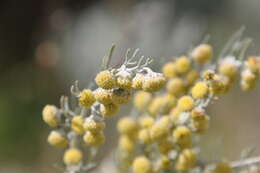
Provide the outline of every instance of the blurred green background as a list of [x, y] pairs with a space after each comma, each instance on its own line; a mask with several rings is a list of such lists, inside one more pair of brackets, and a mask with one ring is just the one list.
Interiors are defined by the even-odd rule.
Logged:
[[[98, 71], [102, 58], [114, 42], [117, 46], [113, 63], [119, 62], [126, 48], [140, 48], [143, 54], [155, 58], [154, 68], [160, 71], [161, 57], [169, 58], [172, 56], [181, 54], [188, 50], [190, 46], [197, 44], [207, 33], [211, 34], [211, 41], [217, 53], [231, 34], [243, 25], [247, 28], [246, 35], [253, 38], [254, 42], [249, 52], [254, 55], [259, 55], [260, 36], [259, 31], [260, 25], [259, 14], [260, 0], [198, 0], [194, 1], [188, 0], [103, 0], [28, 0], [24, 1], [12, 0], [2, 0], [0, 4], [0, 153], [0, 172], [17, 173], [30, 173], [59, 172], [52, 167], [53, 163], [58, 162], [61, 156], [61, 151], [54, 149], [47, 145], [46, 140], [49, 128], [41, 121], [41, 109], [46, 104], [58, 104], [60, 95], [69, 94], [70, 85], [76, 80], [80, 80], [80, 86], [84, 88]], [[237, 88], [224, 98], [210, 106], [209, 112], [212, 118], [210, 130], [202, 139], [202, 156], [213, 161], [219, 158], [225, 158], [233, 160], [239, 157], [241, 150], [251, 146], [256, 146], [256, 155], [260, 153], [260, 135], [259, 131], [260, 113], [260, 85], [253, 92], [243, 93]], [[113, 144], [112, 139], [116, 137], [116, 132], [110, 119], [107, 147]], [[106, 172], [101, 168], [108, 165], [112, 160], [107, 159], [97, 172]], [[120, 114], [127, 114], [127, 107]], [[108, 159], [108, 156], [101, 156]]]

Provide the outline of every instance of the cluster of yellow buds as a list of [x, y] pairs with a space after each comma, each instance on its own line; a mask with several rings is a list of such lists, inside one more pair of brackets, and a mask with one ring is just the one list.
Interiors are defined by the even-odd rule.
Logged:
[[[203, 43], [194, 48], [191, 52], [186, 55], [178, 57], [162, 66], [162, 72], [167, 79], [165, 87], [159, 94], [152, 94], [145, 91], [140, 91], [135, 94], [133, 101], [135, 111], [134, 115], [130, 115], [122, 118], [118, 121], [118, 130], [120, 134], [118, 146], [119, 173], [130, 171], [134, 173], [142, 173], [177, 172], [185, 172], [193, 170], [193, 168], [198, 168], [202, 169], [197, 162], [199, 156], [196, 143], [194, 138], [204, 132], [209, 126], [210, 117], [206, 112], [206, 108], [212, 100], [220, 94], [228, 92], [231, 87], [235, 82], [241, 71], [241, 85], [243, 90], [247, 90], [252, 89], [255, 85], [260, 73], [260, 57], [250, 57], [245, 61], [239, 56], [244, 56], [244, 47], [246, 46], [244, 40], [235, 39], [237, 40], [226, 48], [225, 53], [218, 59], [217, 63], [212, 62], [213, 56], [213, 49], [211, 45]], [[228, 164], [220, 164], [215, 168], [215, 172], [220, 172], [221, 169], [225, 169], [225, 172], [232, 172]]]
[[[45, 106], [43, 110], [43, 120], [54, 130], [49, 133], [48, 143], [56, 147], [65, 148], [63, 159], [65, 166], [65, 171], [69, 173], [76, 173], [89, 170], [94, 166], [93, 159], [96, 154], [96, 149], [105, 142], [104, 130], [105, 126], [105, 119], [114, 116], [123, 104], [128, 104], [133, 96], [134, 109], [129, 116], [120, 118], [117, 124], [117, 128], [120, 135], [118, 142], [117, 153], [118, 169], [119, 173], [131, 172], [138, 173], [181, 172], [188, 172], [198, 169], [202, 172], [204, 166], [199, 158], [197, 137], [208, 129], [210, 117], [205, 110], [212, 100], [221, 94], [227, 93], [236, 82], [240, 73], [240, 83], [242, 90], [247, 91], [254, 88], [260, 75], [260, 57], [251, 56], [244, 60], [245, 53], [249, 40], [241, 40], [241, 30], [231, 38], [231, 39], [220, 54], [218, 60], [213, 62], [213, 49], [210, 44], [202, 43], [185, 55], [174, 58], [162, 67], [162, 73], [155, 72], [146, 66], [151, 63], [151, 59], [142, 57], [138, 61], [134, 60], [139, 52], [137, 48], [130, 57], [130, 50], [127, 51], [124, 61], [119, 67], [109, 68], [108, 65], [114, 49], [113, 46], [108, 57], [104, 59], [105, 68], [95, 76], [96, 89], [79, 89], [77, 81], [72, 87], [71, 91], [78, 101], [77, 107], [71, 111], [67, 97], [61, 97], [61, 108], [51, 105]], [[223, 172], [230, 173], [232, 169], [228, 163], [219, 163], [213, 171], [217, 173]], [[90, 152], [85, 160], [85, 150]], [[88, 146], [84, 150], [82, 146]]]
[[[133, 90], [141, 90], [151, 92], [155, 92], [162, 89], [164, 87], [166, 80], [164, 76], [160, 73], [153, 72], [148, 66], [152, 59], [142, 57], [137, 61], [134, 60], [139, 50], [135, 51], [131, 57], [129, 57], [129, 50], [128, 50], [123, 64], [118, 68], [107, 68], [97, 74], [95, 78], [95, 82], [97, 87], [95, 90], [89, 89], [80, 90], [77, 82], [72, 86], [71, 91], [74, 96], [78, 99], [78, 106], [72, 111], [69, 106], [68, 97], [61, 97], [61, 107], [60, 109], [52, 105], [45, 106], [42, 113], [43, 119], [47, 124], [55, 129], [50, 132], [48, 139], [49, 144], [55, 147], [65, 148], [63, 159], [65, 166], [65, 172], [74, 173], [89, 170], [93, 164], [87, 160], [93, 160], [96, 148], [104, 143], [105, 139], [103, 131], [105, 127], [105, 118], [108, 118], [116, 114], [122, 104], [126, 104], [130, 102]], [[131, 119], [126, 119], [122, 121], [123, 126], [118, 127], [125, 136], [122, 137], [122, 143], [127, 143], [126, 141], [131, 139], [138, 128]], [[94, 155], [87, 155], [88, 159], [84, 159], [84, 153], [81, 146], [87, 146], [87, 149]], [[131, 151], [131, 146], [127, 146], [125, 149]], [[112, 53], [113, 49], [112, 47], [109, 58], [111, 58]]]

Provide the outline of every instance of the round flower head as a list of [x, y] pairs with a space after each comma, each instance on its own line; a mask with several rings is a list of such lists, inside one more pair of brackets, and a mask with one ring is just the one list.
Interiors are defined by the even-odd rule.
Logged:
[[88, 89], [85, 89], [80, 93], [79, 98], [79, 103], [83, 106], [88, 107], [92, 106], [92, 104], [96, 101], [95, 98], [95, 97], [92, 91]]
[[229, 163], [223, 162], [219, 163], [218, 163], [215, 168], [214, 167], [213, 173], [232, 173], [233, 172], [231, 167], [230, 167]]
[[234, 58], [236, 57], [230, 56], [228, 57], [227, 57], [222, 60], [221, 61], [218, 68], [219, 73], [232, 79], [234, 79], [237, 73], [238, 69], [238, 68], [241, 64], [242, 63]]
[[120, 88], [127, 90], [131, 90], [132, 86], [132, 79], [129, 77], [121, 77], [120, 75], [117, 79], [117, 87]]
[[99, 132], [95, 133], [88, 131], [87, 131], [84, 136], [83, 139], [85, 143], [89, 146], [99, 146], [103, 144], [105, 139], [105, 137], [103, 133], [104, 132]]
[[165, 108], [165, 112], [168, 114], [172, 108], [176, 106], [177, 102], [177, 99], [174, 95], [167, 93], [164, 95], [165, 103], [166, 101]]
[[242, 71], [241, 76], [242, 80], [246, 82], [247, 83], [255, 83], [257, 78], [255, 74], [250, 70], [248, 69], [246, 69]]
[[204, 132], [208, 127], [209, 122], [209, 118], [206, 114], [205, 116], [205, 113], [195, 109], [193, 110], [192, 111], [191, 116], [193, 121], [192, 122], [192, 126], [195, 131], [195, 132], [200, 133]]
[[144, 76], [143, 74], [138, 74], [133, 78], [132, 83], [132, 88], [136, 89], [141, 90], [143, 86]]
[[71, 122], [71, 127], [74, 132], [80, 135], [82, 135], [84, 132], [83, 123], [84, 121], [82, 116], [77, 116], [73, 117], [73, 118]]
[[131, 99], [131, 95], [130, 91], [124, 90], [120, 88], [118, 89], [114, 89], [111, 95], [112, 102], [115, 104], [125, 104], [129, 103]]
[[252, 56], [248, 57], [248, 58], [245, 64], [246, 64], [246, 67], [250, 69], [252, 72], [260, 74], [260, 59], [259, 57]]
[[196, 155], [193, 151], [189, 149], [186, 149], [182, 151], [177, 160], [175, 167], [178, 171], [182, 171], [184, 172], [189, 170], [193, 167], [195, 166], [196, 160]]
[[191, 130], [185, 126], [177, 126], [175, 130], [173, 132], [173, 138], [180, 146], [181, 144], [181, 147], [185, 148], [190, 146], [191, 138]]
[[176, 96], [178, 96], [184, 93], [185, 89], [185, 85], [183, 80], [180, 78], [174, 78], [172, 79], [168, 82], [166, 87], [168, 92]]
[[139, 123], [142, 128], [149, 128], [153, 125], [155, 120], [154, 119], [153, 117], [147, 116], [141, 116], [138, 120]]
[[113, 76], [112, 73], [106, 70], [107, 71], [103, 71], [99, 73], [98, 73], [95, 79], [96, 83], [100, 88], [107, 89], [113, 89], [116, 85], [116, 80]]
[[102, 105], [101, 104], [100, 111], [103, 117], [110, 117], [116, 114], [119, 110], [119, 106], [113, 103], [110, 104]]
[[166, 137], [169, 130], [169, 127], [163, 125], [165, 124], [161, 123], [158, 123], [158, 122], [154, 124], [150, 129], [150, 134], [153, 141], [156, 141], [161, 140]]
[[133, 172], [136, 173], [151, 173], [152, 169], [152, 165], [150, 161], [151, 160], [149, 160], [144, 156], [140, 156], [136, 158], [135, 159], [133, 163]]
[[67, 146], [68, 144], [68, 139], [59, 132], [57, 131], [51, 131], [51, 132], [48, 137], [48, 143], [53, 146], [57, 147], [61, 147], [62, 148]]
[[138, 91], [134, 96], [134, 105], [137, 109], [141, 111], [145, 111], [152, 98], [152, 95], [150, 93], [142, 91]]
[[174, 150], [174, 143], [172, 141], [168, 140], [164, 140], [158, 144], [159, 148], [159, 152], [162, 154], [168, 154], [173, 148]]
[[91, 116], [85, 120], [84, 125], [83, 125], [85, 130], [95, 133], [102, 131], [105, 127], [105, 122], [100, 120], [95, 119], [94, 116]]
[[214, 71], [212, 70], [207, 70], [203, 72], [203, 76], [202, 74], [204, 80], [208, 81], [213, 80], [213, 79], [216, 75]]
[[63, 159], [65, 164], [69, 166], [73, 165], [77, 165], [78, 164], [82, 161], [82, 157], [83, 157], [82, 153], [79, 149], [73, 148], [71, 148], [65, 151]]
[[150, 144], [152, 141], [149, 130], [147, 129], [143, 129], [139, 131], [138, 134], [138, 140], [142, 143], [146, 144]]
[[214, 75], [213, 79], [210, 83], [210, 88], [209, 88], [211, 93], [216, 94], [222, 94], [227, 92], [231, 86], [232, 82], [232, 80], [231, 79], [224, 76]]
[[137, 132], [138, 128], [138, 126], [136, 122], [132, 119], [128, 117], [124, 117], [120, 119], [117, 124], [117, 128], [118, 130], [121, 134], [132, 135], [132, 134]]
[[192, 85], [194, 82], [198, 80], [199, 76], [199, 72], [197, 70], [193, 69], [191, 70], [186, 74], [186, 78], [185, 78], [187, 82], [188, 85]]
[[164, 97], [160, 96], [156, 97], [153, 99], [152, 100], [148, 107], [148, 111], [150, 115], [154, 116], [154, 117], [163, 112], [163, 107], [165, 103]]
[[199, 63], [200, 64], [204, 64], [208, 62], [212, 59], [213, 54], [213, 50], [211, 46], [207, 44], [202, 44], [198, 46], [192, 51], [191, 55], [195, 62]]
[[241, 81], [240, 84], [242, 90], [245, 91], [249, 91], [253, 89], [255, 87], [255, 83], [250, 83], [243, 81]]
[[204, 82], [198, 82], [192, 87], [191, 91], [192, 97], [195, 99], [201, 99], [205, 97], [208, 93], [208, 87], [206, 83]]
[[175, 63], [176, 65], [176, 71], [181, 74], [188, 72], [189, 68], [190, 70], [190, 65], [191, 63], [189, 58], [185, 56], [181, 56], [183, 57], [178, 58]]
[[178, 101], [177, 106], [180, 110], [185, 112], [186, 111], [190, 111], [194, 106], [194, 102], [192, 97], [188, 96], [182, 96]]
[[56, 127], [58, 124], [58, 115], [57, 117], [58, 109], [57, 110], [56, 106], [52, 105], [46, 105], [43, 109], [42, 113], [42, 117], [45, 123], [46, 123], [50, 126], [52, 127]]
[[172, 121], [172, 122], [176, 124], [178, 122], [180, 115], [182, 112], [178, 107], [174, 107], [170, 112], [170, 117]]
[[162, 156], [157, 160], [156, 165], [155, 172], [156, 172], [167, 169], [171, 166], [171, 161], [169, 157], [164, 155]]
[[171, 62], [167, 63], [163, 66], [162, 71], [165, 77], [168, 78], [172, 78], [176, 76], [177, 75], [176, 72], [177, 74], [176, 69], [176, 64], [174, 62]]
[[105, 90], [101, 88], [99, 88], [94, 92], [95, 98], [99, 103], [104, 104], [108, 104], [112, 103], [112, 97], [111, 99], [112, 92], [109, 90]]
[[163, 88], [166, 82], [166, 79], [159, 73], [154, 73], [153, 71], [153, 75], [146, 76], [143, 83], [143, 88], [141, 88], [145, 91], [150, 92], [156, 92]]
[[122, 135], [121, 137], [120, 135], [119, 142], [119, 149], [122, 151], [130, 153], [133, 152], [135, 145], [134, 141], [133, 140], [133, 139], [126, 135]]

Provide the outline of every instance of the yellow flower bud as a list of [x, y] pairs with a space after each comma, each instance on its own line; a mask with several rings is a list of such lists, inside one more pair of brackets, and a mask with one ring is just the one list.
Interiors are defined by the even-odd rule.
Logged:
[[158, 123], [158, 122], [154, 124], [150, 129], [150, 134], [153, 141], [157, 141], [162, 139], [166, 137], [169, 130], [169, 127], [168, 126], [164, 126], [164, 123]]
[[111, 73], [112, 72], [106, 71], [101, 71], [103, 72], [99, 72], [96, 77], [95, 80], [97, 85], [102, 88], [105, 89], [113, 89], [116, 85], [116, 80]]
[[159, 148], [159, 152], [162, 154], [166, 154], [169, 153], [173, 148], [174, 150], [174, 143], [172, 141], [168, 140], [164, 140], [158, 144]]
[[181, 154], [178, 157], [175, 167], [178, 171], [182, 171], [184, 172], [189, 170], [193, 167], [195, 166], [196, 160], [196, 155], [193, 151], [189, 149], [184, 149], [186, 150], [183, 150]]
[[59, 132], [57, 131], [51, 131], [51, 132], [48, 137], [48, 143], [53, 146], [56, 147], [60, 147], [62, 148], [67, 146], [68, 144], [68, 139]]
[[168, 82], [166, 87], [168, 92], [176, 96], [178, 96], [184, 93], [185, 89], [185, 85], [183, 80], [179, 78], [174, 78], [172, 79]]
[[170, 167], [171, 163], [171, 161], [169, 157], [164, 155], [160, 157], [157, 161], [155, 171], [156, 172], [167, 169]]
[[135, 145], [134, 141], [133, 140], [133, 139], [126, 135], [122, 135], [121, 137], [120, 135], [119, 142], [119, 149], [122, 151], [129, 153], [133, 152]]
[[84, 129], [88, 131], [90, 131], [94, 133], [96, 133], [102, 131], [105, 127], [105, 122], [101, 121], [97, 121], [93, 119], [87, 119], [84, 123]]
[[193, 69], [189, 71], [186, 76], [186, 80], [188, 85], [192, 85], [194, 82], [198, 80], [199, 76], [199, 72], [197, 70]]
[[130, 135], [137, 132], [138, 128], [138, 126], [136, 122], [132, 119], [128, 117], [124, 117], [122, 118], [118, 121], [117, 126], [118, 131], [122, 134]]
[[232, 79], [234, 79], [236, 75], [238, 70], [237, 66], [236, 66], [232, 64], [226, 63], [224, 63], [220, 65], [218, 69], [219, 73]]
[[177, 106], [180, 110], [185, 112], [186, 111], [190, 111], [194, 106], [194, 102], [192, 98], [193, 97], [187, 96], [182, 96], [178, 101]]
[[150, 144], [152, 141], [149, 130], [147, 129], [143, 129], [139, 131], [138, 136], [139, 141], [140, 141], [145, 144]]
[[188, 72], [189, 68], [190, 70], [190, 65], [191, 63], [189, 58], [185, 56], [181, 56], [181, 57], [177, 59], [175, 63], [176, 65], [176, 71], [181, 74]]
[[83, 125], [84, 121], [82, 116], [77, 116], [73, 117], [71, 124], [71, 127], [73, 131], [80, 135], [81, 135], [85, 132], [84, 131]]
[[153, 116], [157, 116], [158, 114], [163, 112], [163, 106], [165, 102], [163, 97], [161, 96], [157, 96], [159, 97], [156, 97], [153, 99], [152, 100], [148, 107], [148, 112]]
[[171, 111], [170, 113], [170, 117], [172, 121], [176, 124], [178, 122], [179, 118], [179, 117], [182, 112], [178, 107], [174, 107]]
[[124, 90], [120, 89], [115, 89], [117, 90], [113, 90], [111, 97], [112, 98], [112, 102], [115, 104], [125, 104], [129, 103], [131, 99], [131, 95], [129, 91]]
[[177, 74], [176, 69], [176, 64], [174, 62], [171, 62], [167, 63], [163, 66], [162, 71], [165, 77], [168, 78], [172, 78], [176, 76], [177, 75], [176, 72]]
[[146, 77], [143, 83], [143, 87], [142, 89], [147, 92], [156, 92], [160, 90], [165, 86], [166, 80], [163, 76], [155, 76], [153, 77]]
[[112, 100], [111, 95], [112, 95], [111, 91], [102, 89], [103, 88], [100, 88], [98, 89], [94, 92], [95, 98], [99, 103], [104, 104], [108, 104], [112, 103]]
[[105, 136], [104, 136], [103, 132], [98, 132], [94, 133], [89, 131], [87, 131], [84, 136], [83, 139], [86, 144], [90, 146], [99, 146], [103, 144], [105, 140]]
[[206, 83], [204, 82], [198, 82], [192, 87], [191, 91], [192, 97], [196, 99], [201, 99], [205, 97], [206, 97], [206, 96], [208, 93], [208, 87]]
[[200, 64], [204, 64], [208, 62], [212, 59], [213, 53], [212, 47], [210, 45], [206, 44], [202, 44], [198, 46], [192, 51], [191, 55], [195, 62], [199, 63]]
[[154, 118], [153, 118], [149, 116], [141, 116], [138, 120], [138, 121], [142, 128], [150, 128], [154, 123]]
[[218, 163], [214, 169], [213, 172], [216, 173], [232, 173], [233, 171], [229, 164], [230, 163], [222, 162], [220, 163]]
[[52, 127], [56, 127], [58, 124], [58, 116], [57, 118], [58, 108], [57, 110], [56, 106], [52, 105], [46, 105], [43, 109], [42, 113], [42, 117], [45, 123], [46, 123], [50, 126]]
[[85, 89], [80, 93], [79, 98], [79, 103], [83, 106], [88, 107], [92, 106], [92, 104], [96, 101], [95, 98], [95, 97], [92, 91], [88, 89]]
[[120, 75], [117, 79], [117, 87], [120, 88], [127, 90], [131, 90], [132, 86], [132, 79], [129, 77], [121, 77]]
[[134, 96], [134, 106], [138, 109], [142, 111], [145, 111], [152, 98], [152, 95], [150, 93], [142, 91], [138, 91]]
[[185, 148], [190, 147], [191, 143], [191, 130], [185, 126], [178, 126], [173, 132], [173, 137], [176, 142], [183, 148]]
[[82, 152], [78, 149], [74, 148], [71, 148], [65, 151], [63, 159], [65, 164], [71, 166], [71, 165], [75, 165], [79, 164], [82, 160], [83, 154], [82, 156]]
[[110, 104], [102, 105], [101, 104], [100, 110], [103, 117], [110, 117], [117, 113], [119, 110], [119, 106], [113, 103]]
[[152, 165], [150, 161], [151, 160], [149, 160], [144, 156], [140, 156], [136, 158], [133, 163], [133, 172], [136, 173], [151, 173], [152, 169]]
[[143, 74], [137, 74], [133, 79], [132, 84], [132, 88], [136, 89], [141, 90], [143, 86], [144, 76]]
[[256, 73], [260, 73], [260, 59], [259, 57], [251, 56], [249, 57], [248, 58], [246, 62], [247, 69], [248, 67], [252, 72]]

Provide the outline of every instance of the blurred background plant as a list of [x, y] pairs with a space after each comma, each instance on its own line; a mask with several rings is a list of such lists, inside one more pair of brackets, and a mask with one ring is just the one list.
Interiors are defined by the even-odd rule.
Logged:
[[[122, 60], [126, 48], [140, 48], [143, 54], [154, 58], [153, 66], [158, 71], [162, 63], [167, 61], [173, 56], [177, 56], [186, 51], [192, 46], [200, 42], [205, 34], [210, 33], [212, 37], [210, 41], [217, 52], [231, 34], [243, 25], [247, 28], [245, 34], [253, 38], [254, 42], [249, 52], [258, 55], [258, 45], [260, 45], [260, 36], [258, 32], [260, 22], [257, 18], [260, 4], [260, 0], [214, 0], [210, 1], [204, 0], [191, 1], [187, 0], [137, 1], [131, 0], [108, 0], [104, 1], [78, 0], [71, 1], [60, 0], [56, 1], [46, 0], [35, 1], [31, 0], [23, 1], [7, 0], [0, 3], [0, 17], [1, 21], [0, 30], [0, 83], [0, 172], [16, 173], [45, 172], [55, 172], [51, 164], [59, 161], [56, 154], [61, 152], [51, 148], [46, 142], [48, 130], [41, 119], [41, 108], [47, 103], [58, 105], [60, 95], [69, 93], [69, 87], [76, 80], [80, 80], [81, 85], [87, 85], [97, 72], [103, 57], [113, 42], [118, 46], [112, 63], [116, 64]], [[211, 120], [210, 135], [206, 134], [201, 143], [205, 149], [204, 157], [213, 160], [224, 157], [230, 160], [238, 158], [241, 150], [259, 145], [260, 134], [258, 132], [260, 87], [246, 94], [240, 92], [236, 89], [230, 93], [224, 99], [210, 107]], [[117, 133], [112, 120], [110, 120], [106, 132], [109, 139], [102, 149], [109, 152]], [[108, 152], [100, 152], [99, 159], [103, 158], [103, 163], [96, 172], [100, 172], [111, 165], [112, 160]], [[127, 114], [129, 109], [125, 107], [119, 115]], [[260, 149], [256, 147], [255, 153], [259, 155]]]

